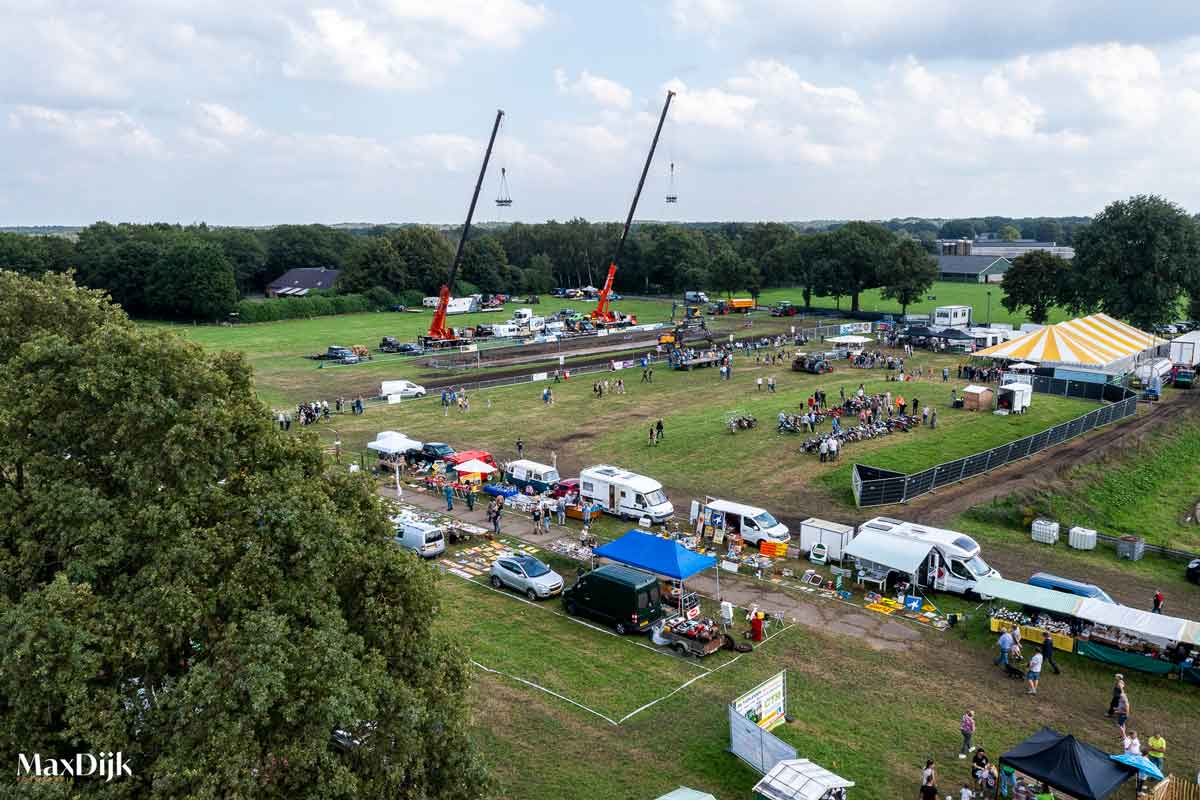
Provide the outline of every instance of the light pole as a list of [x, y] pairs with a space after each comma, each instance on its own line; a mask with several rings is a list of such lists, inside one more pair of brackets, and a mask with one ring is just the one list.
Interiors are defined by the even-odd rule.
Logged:
[[987, 289], [987, 324], [986, 322], [987, 327], [990, 327], [990, 315], [991, 291]]

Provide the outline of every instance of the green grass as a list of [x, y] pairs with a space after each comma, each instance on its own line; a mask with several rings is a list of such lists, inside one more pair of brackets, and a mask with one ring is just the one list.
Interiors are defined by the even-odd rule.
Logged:
[[[969, 305], [973, 307], [973, 317], [980, 325], [988, 320], [988, 292], [990, 291], [990, 322], [1009, 323], [1017, 328], [1028, 320], [1023, 313], [1010, 313], [1001, 303], [1004, 294], [999, 284], [985, 284], [951, 281], [937, 281], [924, 295], [937, 298], [933, 300], [923, 299], [909, 306], [908, 314], [931, 314], [935, 307], [950, 305]], [[863, 293], [860, 297], [860, 310], [865, 311], [898, 314], [902, 311], [900, 305], [894, 301], [881, 298], [878, 288]], [[803, 307], [803, 293], [797, 288], [776, 288], [764, 291], [759, 298], [760, 305], [769, 305], [782, 300], [788, 300]], [[1054, 308], [1051, 312], [1049, 322], [1054, 323], [1071, 318], [1066, 309]], [[835, 308], [835, 300], [831, 297], [813, 297], [813, 305], [824, 308]], [[850, 309], [850, 297], [842, 297], [841, 309]]]
[[1142, 535], [1149, 543], [1200, 553], [1200, 524], [1191, 516], [1200, 497], [1200, 424], [1191, 422], [1152, 434], [1131, 450], [1114, 454], [1105, 460], [1077, 467], [1069, 472], [1057, 490], [1007, 500], [988, 510], [992, 516], [1006, 515], [1011, 519], [1031, 515], [1048, 516], [1070, 525], [1082, 525], [1112, 535]]

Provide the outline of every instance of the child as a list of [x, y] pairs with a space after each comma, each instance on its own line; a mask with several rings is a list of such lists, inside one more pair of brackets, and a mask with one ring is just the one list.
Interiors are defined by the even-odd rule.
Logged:
[[974, 793], [968, 784], [964, 783], [960, 791], [960, 800], [972, 800], [974, 796]]

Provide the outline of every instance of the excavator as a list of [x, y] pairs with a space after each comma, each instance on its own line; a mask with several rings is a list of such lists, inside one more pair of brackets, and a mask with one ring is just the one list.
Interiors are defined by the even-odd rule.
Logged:
[[497, 110], [496, 116], [462, 232], [446, 283], [440, 287], [439, 298], [428, 333], [419, 339], [424, 348], [438, 348], [453, 347], [469, 343], [470, 339], [458, 335], [453, 328], [446, 326], [447, 311], [456, 275], [462, 260], [464, 250], [469, 234], [474, 213], [493, 148], [504, 114], [504, 110]]
[[611, 261], [606, 280], [598, 298], [597, 306], [589, 315], [594, 326], [598, 328], [607, 328], [624, 327], [637, 324], [634, 315], [624, 315], [610, 308], [609, 300], [617, 268], [632, 222], [643, 187], [649, 170], [672, 99], [676, 94], [672, 91], [668, 91], [632, 202], [627, 218], [614, 255]]

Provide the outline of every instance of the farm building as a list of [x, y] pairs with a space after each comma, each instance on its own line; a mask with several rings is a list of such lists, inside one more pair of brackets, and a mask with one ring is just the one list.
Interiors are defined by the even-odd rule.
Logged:
[[340, 274], [340, 270], [328, 268], [296, 268], [287, 271], [269, 284], [266, 289], [266, 297], [303, 296], [314, 290], [326, 290], [331, 289]]
[[1101, 313], [1095, 314], [1040, 328], [1010, 341], [979, 351], [974, 355], [1036, 363], [1044, 366], [1067, 367], [1079, 367], [1108, 374], [1118, 374], [1131, 370], [1140, 359], [1156, 355], [1158, 350], [1166, 351], [1167, 342]]
[[984, 255], [938, 255], [939, 280], [985, 283], [1000, 282], [1012, 263], [1006, 258]]

